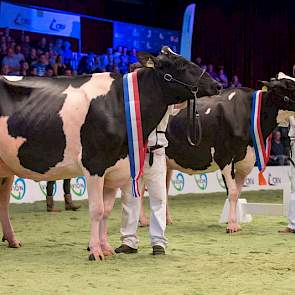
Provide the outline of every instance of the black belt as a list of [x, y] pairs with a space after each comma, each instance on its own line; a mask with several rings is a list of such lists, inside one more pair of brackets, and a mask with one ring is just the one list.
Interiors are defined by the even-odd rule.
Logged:
[[151, 153], [158, 149], [163, 148], [163, 146], [161, 145], [155, 145], [153, 146], [149, 146], [147, 149], [147, 153]]
[[158, 149], [163, 148], [163, 146], [161, 145], [153, 145], [155, 146], [148, 147], [147, 152], [148, 154], [149, 152], [149, 162], [150, 168], [153, 164], [154, 156], [154, 151]]

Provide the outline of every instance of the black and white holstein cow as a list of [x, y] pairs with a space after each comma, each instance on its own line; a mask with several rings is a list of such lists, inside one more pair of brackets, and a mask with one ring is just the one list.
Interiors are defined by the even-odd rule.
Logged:
[[[227, 232], [235, 232], [240, 229], [236, 216], [236, 207], [237, 201], [246, 177], [250, 173], [254, 166], [256, 158], [250, 133], [252, 99], [253, 89], [245, 88], [229, 89], [223, 91], [220, 95], [209, 97], [203, 97], [198, 100], [197, 104], [203, 129], [201, 143], [198, 147], [191, 146], [187, 143], [186, 136], [186, 111], [184, 110], [174, 117], [171, 117], [167, 129], [166, 136], [169, 142], [166, 152], [168, 169], [172, 170], [174, 169], [189, 174], [205, 173], [215, 171], [219, 169], [222, 171], [228, 190], [230, 205]], [[263, 93], [263, 100], [261, 108], [261, 127], [264, 141], [277, 125], [276, 119], [279, 110], [295, 111], [295, 83], [294, 79], [280, 73], [278, 79], [263, 83], [269, 90]]]
[[[3, 239], [6, 239], [11, 247], [19, 247], [20, 243], [16, 238], [9, 217], [8, 210], [11, 187], [14, 175], [39, 181], [44, 180], [55, 180], [85, 175], [87, 183], [91, 224], [90, 251], [89, 259], [94, 260], [104, 258], [103, 249], [108, 247], [104, 245], [104, 235], [106, 231], [103, 218], [108, 209], [104, 208], [104, 194], [112, 193], [114, 189], [126, 182], [130, 176], [129, 168], [127, 134], [125, 120], [122, 77], [113, 77], [109, 72], [78, 77], [41, 78], [33, 77], [0, 77], [0, 215], [3, 232]], [[153, 63], [155, 68], [144, 68], [138, 71], [138, 79], [141, 104], [141, 111], [143, 135], [144, 141], [164, 116], [168, 106], [194, 97], [189, 88], [179, 83], [174, 83], [165, 80], [164, 75], [169, 74], [174, 78], [192, 86], [198, 86], [200, 95], [213, 95], [218, 93], [219, 84], [206, 74], [198, 81], [203, 71], [198, 66], [178, 56], [161, 55], [156, 58], [146, 53], [141, 53], [138, 57], [144, 66]]]

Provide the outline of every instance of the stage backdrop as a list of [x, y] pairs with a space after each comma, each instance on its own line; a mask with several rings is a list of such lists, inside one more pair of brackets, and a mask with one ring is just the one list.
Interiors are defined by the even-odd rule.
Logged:
[[167, 45], [171, 47], [175, 52], [179, 52], [180, 46], [180, 32], [178, 31], [169, 30], [158, 28], [144, 26], [127, 23], [119, 22], [114, 22], [114, 30], [113, 45], [115, 48], [119, 46], [125, 46], [130, 49], [135, 48], [139, 51], [146, 51], [151, 52], [158, 53], [163, 45]]
[[[218, 192], [225, 192], [225, 188], [220, 171], [206, 174], [201, 174], [190, 176], [177, 171], [175, 171], [173, 175], [170, 187], [169, 195], [175, 195], [193, 193], [200, 194]], [[11, 203], [30, 203], [41, 200], [44, 200], [46, 196], [46, 182], [44, 181], [38, 183], [30, 180], [15, 177], [11, 194]], [[283, 167], [267, 167], [267, 168], [264, 174], [268, 184], [267, 186], [259, 186], [258, 181], [258, 171], [256, 167], [246, 179], [243, 190], [259, 190], [264, 189], [268, 190], [272, 189], [282, 189], [285, 184], [289, 182], [289, 169], [288, 165]], [[86, 181], [84, 177], [78, 177], [71, 180], [71, 192], [74, 200], [86, 199], [87, 197]], [[58, 181], [54, 189], [54, 196], [56, 200], [63, 200], [63, 196], [62, 181]], [[120, 193], [116, 196], [120, 198]]]

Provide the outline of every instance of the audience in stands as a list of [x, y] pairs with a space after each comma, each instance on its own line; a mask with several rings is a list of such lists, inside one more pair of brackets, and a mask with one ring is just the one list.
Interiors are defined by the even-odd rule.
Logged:
[[273, 137], [270, 155], [269, 165], [272, 166], [279, 166], [288, 164], [287, 161], [288, 158], [287, 155], [288, 154], [281, 140], [281, 133], [279, 130], [275, 130], [273, 133]]
[[209, 64], [207, 68], [207, 71], [210, 76], [214, 79], [216, 80], [218, 77], [217, 73], [215, 72], [214, 67], [212, 64]]
[[201, 67], [202, 65], [202, 58], [201, 57], [197, 57], [195, 61], [196, 64]]
[[225, 67], [221, 66], [218, 72], [216, 80], [222, 84], [223, 88], [228, 88], [228, 80], [227, 76], [224, 71], [224, 68]]
[[234, 75], [232, 79], [232, 81], [230, 85], [230, 88], [238, 88], [242, 86], [242, 85], [239, 81], [239, 79], [237, 75]]
[[62, 55], [57, 55], [55, 60], [52, 64], [55, 77], [56, 76], [64, 75], [66, 67], [67, 66], [63, 63], [63, 59]]
[[15, 54], [14, 49], [13, 47], [9, 47], [7, 50], [7, 55], [3, 58], [2, 63], [2, 65], [7, 66], [9, 70], [8, 73], [10, 75], [19, 75], [20, 66], [20, 62], [19, 57]]

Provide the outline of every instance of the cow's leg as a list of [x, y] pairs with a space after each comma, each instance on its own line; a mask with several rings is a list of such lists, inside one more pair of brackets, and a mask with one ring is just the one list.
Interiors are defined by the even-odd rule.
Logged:
[[255, 164], [256, 159], [255, 154], [253, 148], [249, 147], [248, 146], [246, 155], [244, 159], [236, 163], [235, 166], [236, 171], [235, 172], [235, 179], [237, 187], [238, 193], [238, 197], [240, 196], [246, 177], [250, 174]]
[[15, 234], [10, 221], [9, 214], [9, 204], [11, 188], [13, 181], [13, 176], [8, 177], [0, 179], [0, 216], [2, 227], [3, 232], [3, 236], [2, 240], [4, 241], [7, 240], [9, 244], [9, 247], [15, 248], [19, 248], [21, 245], [20, 241], [16, 240]]
[[168, 196], [171, 180], [173, 172], [173, 170], [168, 168], [167, 167], [166, 182], [166, 224], [169, 225], [173, 223], [173, 222], [170, 211], [168, 204]]
[[87, 182], [88, 198], [89, 204], [89, 208], [91, 224], [91, 235], [90, 239], [89, 246], [90, 251], [89, 260], [99, 260], [97, 259], [103, 260], [104, 256], [100, 245], [99, 234], [100, 222], [102, 221], [104, 212], [103, 195], [103, 190], [104, 178], [96, 176], [91, 176], [87, 173], [85, 173]]
[[237, 222], [236, 209], [238, 197], [239, 192], [237, 187], [236, 182], [232, 175], [232, 166], [230, 165], [226, 165], [222, 171], [222, 173], [225, 179], [227, 187], [228, 187], [228, 192], [229, 204], [230, 204], [228, 220], [227, 232], [230, 233], [236, 232], [240, 230], [240, 227]]
[[149, 225], [149, 221], [148, 218], [145, 213], [144, 208], [144, 195], [145, 191], [146, 187], [145, 189], [145, 184], [142, 185], [141, 196], [141, 201], [140, 214], [139, 221], [140, 227], [147, 227]]
[[113, 249], [110, 245], [108, 241], [108, 233], [107, 222], [108, 218], [110, 215], [114, 205], [115, 199], [116, 194], [118, 189], [108, 188], [104, 187], [103, 193], [104, 211], [103, 218], [101, 222], [100, 223], [100, 229], [99, 227], [100, 233], [100, 243], [104, 256], [110, 256], [114, 254], [114, 250]]
[[236, 178], [236, 182], [239, 193], [239, 195], [240, 195], [245, 179], [251, 172], [255, 164], [256, 159], [254, 149], [248, 146], [247, 149], [246, 155], [244, 159], [240, 161], [235, 164], [236, 172], [235, 171]]

